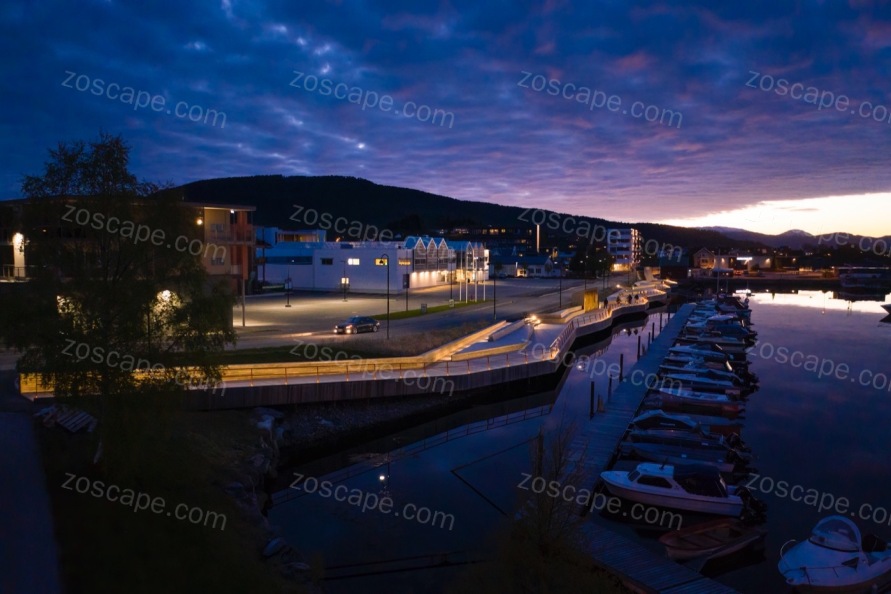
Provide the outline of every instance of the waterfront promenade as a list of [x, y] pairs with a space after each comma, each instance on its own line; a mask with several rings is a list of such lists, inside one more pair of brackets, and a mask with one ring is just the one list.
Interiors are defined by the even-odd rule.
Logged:
[[[206, 410], [269, 406], [463, 392], [519, 381], [532, 381], [548, 377], [560, 368], [563, 356], [577, 337], [608, 329], [620, 316], [645, 313], [650, 305], [646, 297], [663, 304], [668, 298], [662, 290], [634, 290], [637, 300], [628, 300], [629, 292], [624, 290], [611, 295], [606, 307], [585, 312], [576, 307], [549, 314], [539, 314], [542, 323], [534, 324], [499, 322], [485, 329], [421, 355], [400, 357], [349, 359], [346, 353], [334, 354], [338, 360], [240, 365], [228, 365], [222, 371], [222, 384], [214, 390], [189, 390], [183, 403], [187, 408]], [[41, 384], [37, 376], [21, 375], [21, 393], [29, 398], [51, 396], [52, 386]]]

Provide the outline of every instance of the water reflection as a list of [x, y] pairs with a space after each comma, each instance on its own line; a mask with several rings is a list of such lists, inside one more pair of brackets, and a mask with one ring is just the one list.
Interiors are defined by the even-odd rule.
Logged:
[[[301, 467], [299, 473], [339, 485], [392, 498], [395, 511], [409, 504], [455, 517], [449, 529], [408, 520], [396, 513], [385, 514], [368, 512], [329, 497], [300, 494], [270, 511], [270, 521], [281, 526], [288, 541], [308, 556], [320, 555], [331, 579], [325, 585], [327, 592], [369, 592], [439, 591], [463, 569], [461, 564], [492, 558], [490, 536], [515, 512], [519, 483], [531, 467], [531, 444], [542, 432], [547, 434], [568, 422], [587, 419], [588, 398], [566, 398], [561, 388], [570, 376], [577, 376], [572, 382], [589, 381], [581, 371], [567, 367], [556, 390], [472, 408]], [[623, 356], [630, 364], [646, 325], [658, 329], [658, 313], [651, 321], [644, 315], [613, 328], [611, 333], [587, 336], [574, 353], [599, 357], [611, 363]], [[446, 569], [440, 565], [443, 558], [451, 564]]]

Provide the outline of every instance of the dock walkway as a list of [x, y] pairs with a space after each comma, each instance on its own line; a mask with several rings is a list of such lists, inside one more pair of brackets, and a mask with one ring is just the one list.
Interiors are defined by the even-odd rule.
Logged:
[[[617, 385], [602, 412], [597, 412], [591, 420], [585, 423], [575, 438], [571, 449], [575, 454], [574, 464], [581, 469], [584, 485], [593, 485], [598, 482], [600, 473], [610, 467], [630, 422], [638, 411], [647, 390], [645, 379], [658, 372], [659, 366], [695, 307], [691, 303], [682, 307], [652, 342], [648, 350]], [[664, 594], [732, 594], [736, 591], [666, 558], [655, 554], [630, 538], [620, 535], [599, 524], [589, 521], [584, 524], [583, 532], [588, 550], [595, 564], [633, 584], [642, 591]]]

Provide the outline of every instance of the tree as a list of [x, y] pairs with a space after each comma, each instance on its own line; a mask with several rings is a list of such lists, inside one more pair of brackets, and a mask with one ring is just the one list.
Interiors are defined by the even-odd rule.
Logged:
[[[23, 229], [29, 241], [27, 257], [36, 270], [26, 292], [14, 298], [15, 321], [2, 333], [6, 344], [22, 352], [19, 371], [39, 373], [44, 381], [53, 385], [57, 396], [77, 399], [78, 404], [96, 412], [100, 419], [100, 442], [108, 456], [124, 459], [128, 448], [149, 437], [147, 417], [159, 411], [145, 407], [152, 403], [170, 406], [195, 376], [212, 384], [221, 377], [213, 356], [236, 338], [228, 320], [234, 299], [225, 288], [211, 284], [199, 258], [174, 245], [176, 238], [204, 239], [189, 208], [170, 195], [158, 195], [158, 185], [140, 181], [128, 170], [129, 148], [120, 137], [101, 134], [96, 142], [61, 144], [51, 152], [42, 176], [25, 176], [22, 188], [26, 199], [23, 211]], [[186, 379], [180, 367], [188, 359], [191, 378]]]
[[[517, 508], [510, 522], [497, 532], [488, 548], [493, 553], [491, 561], [473, 566], [449, 586], [448, 592], [485, 592], [494, 594], [520, 592], [579, 592], [618, 593], [627, 591], [616, 578], [594, 568], [586, 549], [582, 526], [591, 520], [581, 515], [585, 506], [571, 497], [565, 498], [566, 487], [573, 486], [571, 493], [580, 493], [591, 486], [585, 483], [584, 458], [573, 460], [573, 444], [576, 433], [575, 426], [564, 419], [548, 438], [541, 434], [533, 441], [531, 483], [543, 480], [547, 489], [533, 487], [520, 491]], [[559, 494], [554, 496], [554, 484]]]

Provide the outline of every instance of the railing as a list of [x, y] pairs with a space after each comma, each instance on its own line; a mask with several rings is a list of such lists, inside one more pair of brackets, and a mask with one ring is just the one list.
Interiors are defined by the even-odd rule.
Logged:
[[25, 266], [3, 265], [0, 269], [0, 278], [18, 280], [25, 280], [29, 278], [28, 271], [37, 268], [34, 266]]

